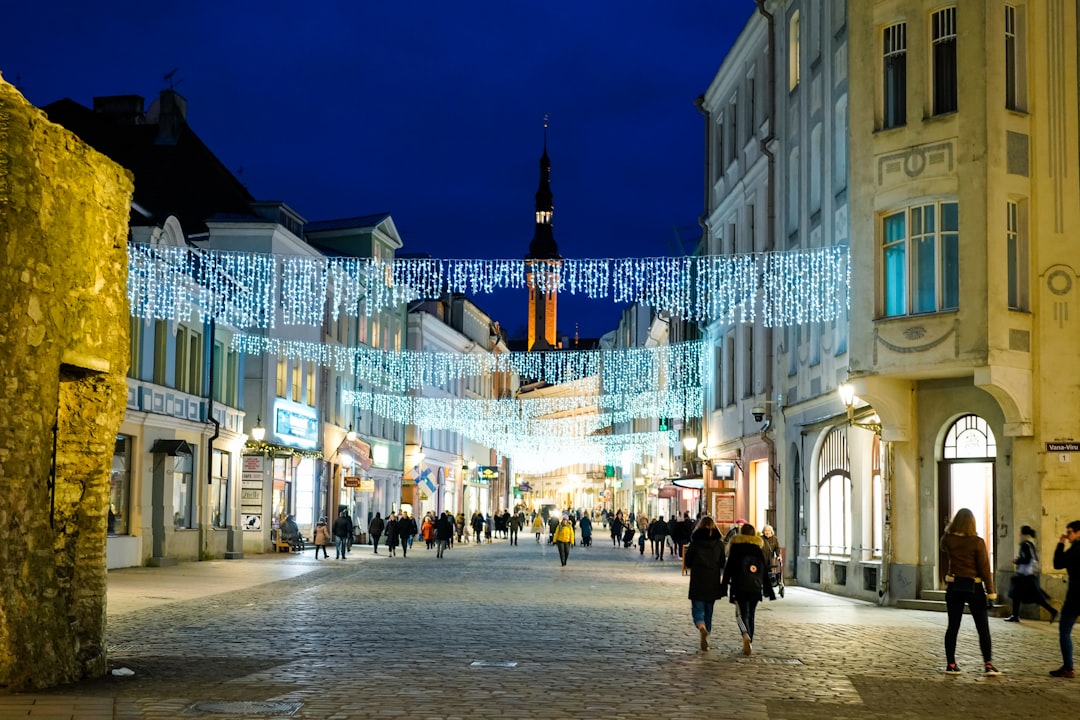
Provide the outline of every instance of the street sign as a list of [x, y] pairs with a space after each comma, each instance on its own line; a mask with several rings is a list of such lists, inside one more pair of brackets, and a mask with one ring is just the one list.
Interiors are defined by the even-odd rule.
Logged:
[[1068, 441], [1055, 441], [1053, 442], [1046, 442], [1046, 452], [1080, 452], [1080, 442]]

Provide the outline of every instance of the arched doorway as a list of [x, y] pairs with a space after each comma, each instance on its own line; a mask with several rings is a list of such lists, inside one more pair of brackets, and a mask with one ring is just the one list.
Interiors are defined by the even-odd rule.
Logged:
[[[992, 567], [996, 567], [994, 537], [996, 439], [987, 422], [977, 415], [964, 415], [955, 421], [945, 435], [939, 465], [938, 490], [939, 534], [958, 510], [965, 507], [970, 509], [975, 517], [978, 535], [985, 540]], [[939, 556], [939, 581], [943, 581], [945, 566], [944, 558]]]

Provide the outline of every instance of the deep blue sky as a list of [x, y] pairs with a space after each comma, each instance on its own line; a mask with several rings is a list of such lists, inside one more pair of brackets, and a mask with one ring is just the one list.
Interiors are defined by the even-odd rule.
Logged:
[[[554, 233], [564, 258], [670, 256], [676, 234], [690, 245], [703, 209], [704, 120], [692, 103], [707, 87], [755, 4], [750, 0], [558, 0], [544, 3], [486, 0], [453, 3], [412, 0], [331, 0], [306, 3], [226, 0], [167, 3], [60, 1], [17, 4], [4, 13], [5, 37], [0, 46], [0, 72], [38, 106], [66, 97], [89, 106], [96, 95], [141, 94], [150, 102], [166, 84], [165, 74], [178, 67], [172, 81], [189, 102], [188, 123], [258, 199], [284, 200], [310, 221], [390, 211], [408, 250], [443, 257], [523, 257], [531, 238], [544, 115], [550, 114], [548, 142], [555, 202]], [[611, 305], [567, 299], [559, 304], [560, 331], [572, 335], [576, 321], [585, 337], [614, 329], [619, 314]], [[525, 324], [525, 294], [518, 301], [477, 297], [477, 303], [512, 332]]]

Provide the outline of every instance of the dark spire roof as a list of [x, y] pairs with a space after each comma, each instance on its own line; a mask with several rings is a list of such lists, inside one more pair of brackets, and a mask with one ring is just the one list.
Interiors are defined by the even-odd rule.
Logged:
[[552, 231], [553, 197], [550, 186], [550, 173], [551, 167], [546, 146], [547, 122], [545, 117], [543, 154], [540, 159], [540, 177], [539, 186], [535, 196], [536, 204], [536, 216], [534, 233], [526, 259], [561, 259]]

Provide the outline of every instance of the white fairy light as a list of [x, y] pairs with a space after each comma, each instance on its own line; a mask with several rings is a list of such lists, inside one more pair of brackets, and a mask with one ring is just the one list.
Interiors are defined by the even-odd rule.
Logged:
[[173, 320], [196, 315], [243, 328], [274, 328], [276, 308], [281, 308], [284, 325], [321, 326], [325, 319], [362, 310], [367, 315], [416, 299], [435, 299], [447, 292], [482, 294], [530, 286], [597, 299], [613, 298], [617, 302], [639, 302], [690, 321], [754, 322], [759, 311], [767, 327], [833, 320], [849, 306], [850, 255], [847, 246], [758, 254], [672, 258], [599, 259], [544, 261], [494, 259], [393, 259], [287, 256], [129, 243], [128, 291], [133, 316]]

